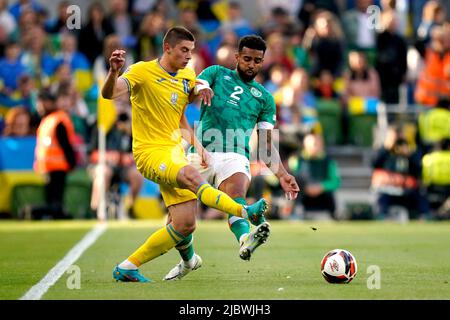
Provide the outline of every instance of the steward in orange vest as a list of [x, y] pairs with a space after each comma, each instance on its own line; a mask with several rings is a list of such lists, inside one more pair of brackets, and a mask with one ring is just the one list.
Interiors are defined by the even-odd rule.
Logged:
[[63, 204], [65, 185], [67, 173], [75, 167], [76, 161], [75, 152], [73, 146], [76, 138], [74, 128], [71, 120], [68, 114], [61, 109], [68, 97], [67, 93], [63, 92], [59, 92], [56, 98], [48, 90], [42, 90], [39, 95], [39, 101], [43, 108], [45, 114], [37, 130], [37, 143], [35, 151], [35, 156], [34, 169], [39, 173], [46, 174], [47, 178], [45, 188], [46, 206], [35, 208], [34, 207], [31, 214], [32, 218], [40, 219], [48, 216], [57, 219], [65, 219], [71, 217], [63, 210]]
[[68, 172], [75, 166], [75, 156], [72, 146], [75, 142], [75, 133], [72, 122], [69, 116], [65, 111], [58, 110], [51, 113], [42, 119], [41, 123], [38, 128], [37, 133], [36, 160], [34, 164], [34, 169], [40, 173], [48, 173], [54, 171], [61, 171]]
[[433, 39], [430, 47], [426, 49], [424, 67], [421, 74], [420, 74], [415, 92], [415, 99], [417, 103], [432, 107], [436, 106], [440, 99], [450, 99], [450, 27], [436, 27], [433, 31]]

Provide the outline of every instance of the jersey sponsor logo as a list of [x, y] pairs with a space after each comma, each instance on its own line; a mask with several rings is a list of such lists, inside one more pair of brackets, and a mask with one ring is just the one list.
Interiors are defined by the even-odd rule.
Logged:
[[262, 96], [262, 93], [258, 90], [256, 88], [252, 87], [251, 90], [252, 95], [257, 98], [258, 98]]
[[171, 94], [171, 98], [170, 100], [172, 104], [176, 104], [178, 100], [178, 94], [174, 92]]
[[162, 78], [155, 80], [159, 83], [161, 83], [166, 80], [165, 78]]
[[226, 80], [229, 80], [227, 81], [231, 80], [231, 77], [227, 75], [226, 74], [223, 78]]

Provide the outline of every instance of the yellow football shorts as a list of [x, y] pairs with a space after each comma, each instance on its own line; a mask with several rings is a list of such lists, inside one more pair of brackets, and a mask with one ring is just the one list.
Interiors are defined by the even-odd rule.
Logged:
[[176, 178], [180, 170], [184, 167], [189, 164], [181, 145], [177, 145], [164, 147], [166, 146], [148, 148], [143, 151], [139, 151], [135, 150], [134, 154], [136, 163], [138, 169], [144, 177], [157, 183], [160, 185], [160, 191], [166, 207], [196, 199], [197, 199], [196, 195], [188, 189], [183, 189], [179, 188]]

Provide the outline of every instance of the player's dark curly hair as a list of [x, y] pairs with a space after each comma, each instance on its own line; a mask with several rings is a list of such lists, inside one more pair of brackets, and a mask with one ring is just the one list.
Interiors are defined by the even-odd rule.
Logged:
[[240, 53], [244, 47], [246, 47], [250, 49], [259, 50], [263, 51], [265, 54], [266, 48], [267, 48], [266, 43], [260, 36], [254, 35], [248, 35], [250, 36], [246, 36], [242, 37], [239, 41], [239, 43], [238, 48]]

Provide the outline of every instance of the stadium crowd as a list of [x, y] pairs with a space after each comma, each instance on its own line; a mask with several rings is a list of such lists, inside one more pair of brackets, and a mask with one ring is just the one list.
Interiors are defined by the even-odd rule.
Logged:
[[[138, 61], [154, 59], [162, 53], [162, 36], [171, 25], [183, 25], [196, 35], [196, 49], [190, 65], [198, 74], [212, 63], [234, 68], [238, 38], [248, 34], [259, 34], [268, 42], [263, 71], [256, 77], [274, 96], [277, 106], [277, 124], [280, 153], [287, 166], [300, 182], [301, 195], [293, 205], [283, 200], [280, 187], [257, 161], [252, 164], [253, 180], [249, 196], [256, 198], [264, 194], [271, 198], [272, 208], [269, 214], [272, 218], [294, 218], [297, 206], [307, 210], [324, 210], [336, 217], [335, 193], [342, 183], [337, 162], [327, 155], [327, 146], [353, 145], [373, 148], [373, 168], [371, 188], [376, 194], [375, 217], [387, 218], [393, 205], [407, 208], [411, 218], [428, 219], [450, 218], [450, 25], [445, 4], [435, 0], [378, 0], [319, 1], [303, 0], [253, 1], [262, 15], [257, 24], [245, 16], [241, 1], [185, 0], [112, 0], [108, 3], [92, 2], [80, 30], [70, 30], [67, 23], [69, 1], [59, 1], [57, 17], [49, 16], [48, 11], [38, 0], [0, 1], [0, 133], [5, 138], [35, 135], [50, 102], [70, 116], [72, 129], [66, 127], [77, 161], [65, 169], [68, 173], [75, 167], [87, 169], [93, 181], [91, 209], [96, 211], [98, 204], [98, 174], [105, 174], [109, 185], [114, 178], [129, 183], [132, 196], [129, 215], [144, 180], [135, 168], [131, 154], [131, 109], [128, 99], [116, 100], [117, 120], [107, 136], [107, 167], [103, 173], [98, 171], [97, 104], [99, 85], [107, 75], [109, 57], [114, 49], [123, 48], [127, 51], [126, 66]], [[387, 112], [385, 128], [367, 140], [360, 138], [378, 124], [382, 105]], [[200, 115], [200, 106], [195, 102], [187, 108], [188, 120], [193, 127]], [[376, 120], [369, 125], [355, 126], [354, 122], [366, 116]], [[213, 212], [202, 213], [204, 218], [218, 216]]]

